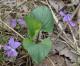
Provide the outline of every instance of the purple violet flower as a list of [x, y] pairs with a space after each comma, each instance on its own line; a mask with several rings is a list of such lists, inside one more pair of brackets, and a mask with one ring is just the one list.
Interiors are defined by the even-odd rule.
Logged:
[[63, 17], [63, 21], [66, 22], [70, 22], [72, 17], [71, 14], [67, 14]]
[[68, 23], [69, 25], [73, 27], [77, 25], [72, 21], [72, 17], [71, 14], [66, 14], [63, 12], [61, 10], [59, 14], [62, 16], [63, 16], [63, 21]]
[[69, 24], [74, 27], [75, 26], [77, 25], [73, 22], [71, 21], [70, 20]]
[[69, 25], [73, 27], [77, 25], [72, 21], [72, 17], [71, 14], [67, 14], [63, 17], [63, 21], [68, 23]]
[[17, 19], [11, 19], [10, 21], [12, 29], [13, 28], [15, 28], [17, 24], [17, 21], [19, 25], [23, 27], [25, 27], [25, 22], [23, 18], [19, 18]]
[[15, 42], [13, 37], [12, 36], [9, 40], [8, 44], [3, 47], [4, 51], [5, 51], [5, 55], [7, 55], [9, 57], [16, 57], [18, 54], [19, 53], [15, 50], [22, 44], [20, 42], [16, 41]]

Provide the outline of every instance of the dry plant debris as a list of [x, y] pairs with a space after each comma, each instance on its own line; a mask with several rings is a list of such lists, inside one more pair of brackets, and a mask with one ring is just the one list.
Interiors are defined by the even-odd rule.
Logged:
[[[46, 56], [46, 60], [45, 58], [42, 63], [38, 64], [35, 64], [32, 60], [32, 59], [28, 54], [28, 52], [26, 56], [26, 53], [22, 46], [22, 45], [18, 48], [17, 49], [18, 53], [19, 53], [17, 57], [15, 58], [8, 58], [5, 56], [2, 48], [0, 48], [1, 49], [0, 54], [0, 66], [80, 66], [80, 1], [78, 0], [0, 0], [0, 47], [5, 45], [8, 41], [11, 36], [14, 36], [14, 39], [22, 43], [22, 39], [29, 36], [26, 34], [28, 31], [28, 27], [27, 29], [28, 25], [26, 28], [26, 25], [25, 24], [22, 28], [22, 25], [19, 23], [21, 22], [15, 21], [19, 19], [24, 17], [25, 15], [30, 13], [33, 9], [38, 7], [39, 6], [47, 6], [51, 11], [53, 15], [54, 21], [55, 19], [55, 23], [54, 27], [56, 27], [52, 30], [55, 30], [51, 33], [41, 32], [39, 36], [39, 40], [41, 41], [49, 36], [51, 36], [52, 44], [52, 49], [48, 56], [47, 58]], [[12, 27], [10, 21], [12, 19], [16, 19], [16, 20], [12, 20], [17, 23], [15, 28]], [[71, 21], [71, 22], [73, 21], [75, 25], [76, 26], [71, 26], [70, 24], [72, 23], [68, 23]], [[62, 15], [60, 15], [60, 13], [61, 11], [63, 13], [61, 13]], [[9, 50], [13, 50], [15, 49], [11, 49]], [[7, 55], [9, 56], [8, 52]], [[65, 13], [65, 16], [62, 16], [64, 15]], [[68, 21], [68, 22], [64, 22], [67, 21]], [[65, 19], [66, 17], [66, 21]], [[17, 19], [16, 18], [17, 16]]]

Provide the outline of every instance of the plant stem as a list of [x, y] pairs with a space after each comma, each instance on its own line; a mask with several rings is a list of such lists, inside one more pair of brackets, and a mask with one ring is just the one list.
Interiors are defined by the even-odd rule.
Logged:
[[37, 36], [36, 39], [36, 43], [40, 42], [39, 41], [40, 31], [39, 31]]

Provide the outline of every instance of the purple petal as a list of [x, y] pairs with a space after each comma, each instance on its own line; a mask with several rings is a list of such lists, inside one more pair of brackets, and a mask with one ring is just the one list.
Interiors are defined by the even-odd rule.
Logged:
[[21, 44], [20, 42], [15, 41], [14, 45], [13, 46], [14, 49], [18, 48]]
[[77, 25], [73, 22], [71, 21], [70, 21], [69, 24], [73, 27]]
[[62, 11], [61, 11], [58, 13], [62, 16], [65, 16], [65, 13]]
[[5, 55], [7, 55], [9, 57], [16, 57], [18, 53], [17, 52], [16, 50], [12, 48], [11, 50], [7, 51], [6, 51]]
[[25, 26], [25, 20], [24, 22], [23, 18], [19, 18], [17, 21], [21, 26]]
[[72, 16], [70, 15], [72, 14], [68, 14], [64, 16], [63, 21], [66, 22], [72, 21], [71, 20]]
[[14, 43], [15, 42], [13, 37], [10, 37], [8, 44], [12, 47], [13, 47]]
[[6, 44], [3, 48], [5, 51], [10, 50], [11, 50], [11, 47], [7, 45]]
[[14, 28], [15, 28], [17, 23], [16, 24], [16, 19], [11, 19], [10, 23], [11, 21], [11, 27]]
[[8, 44], [9, 46], [15, 49], [19, 47], [21, 44], [20, 42], [14, 41], [14, 39], [15, 38], [11, 37]]
[[13, 57], [17, 56], [18, 53], [17, 53], [15, 49], [14, 49], [9, 46], [5, 45], [3, 48], [5, 52], [5, 56], [6, 55], [9, 57]]

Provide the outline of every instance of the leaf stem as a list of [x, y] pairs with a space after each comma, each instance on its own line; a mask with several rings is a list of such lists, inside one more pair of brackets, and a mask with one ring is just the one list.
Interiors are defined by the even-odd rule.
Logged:
[[39, 31], [37, 36], [36, 39], [36, 43], [40, 42], [39, 41], [40, 31]]

